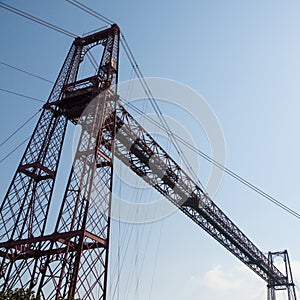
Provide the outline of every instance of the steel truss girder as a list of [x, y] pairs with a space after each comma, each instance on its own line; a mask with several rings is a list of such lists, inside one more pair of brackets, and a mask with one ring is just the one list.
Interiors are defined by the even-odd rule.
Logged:
[[286, 278], [273, 264], [269, 264], [268, 259], [244, 234], [188, 175], [139, 124], [126, 110], [123, 106], [119, 105], [117, 109], [117, 118], [116, 131], [117, 129], [115, 155], [124, 163], [128, 166], [139, 176], [157, 190], [180, 209], [184, 213], [207, 232], [240, 260], [267, 282], [271, 279], [278, 284], [284, 286], [288, 284]]

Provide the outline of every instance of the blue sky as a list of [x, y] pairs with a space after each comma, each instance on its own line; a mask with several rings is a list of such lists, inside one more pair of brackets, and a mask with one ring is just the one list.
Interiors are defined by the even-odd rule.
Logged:
[[[299, 139], [300, 117], [299, 90], [300, 60], [300, 3], [296, 1], [232, 1], [153, 1], [149, 2], [137, 1], [83, 1], [83, 3], [118, 23], [125, 35], [145, 76], [169, 78], [188, 85], [203, 96], [216, 114], [222, 127], [226, 143], [227, 166], [295, 210], [300, 212], [299, 193], [300, 144]], [[119, 289], [111, 299], [231, 299], [265, 299], [264, 283], [247, 269], [221, 246], [179, 212], [158, 222], [136, 226], [114, 223], [112, 239], [113, 247], [111, 256], [112, 268], [124, 257], [124, 266], [121, 271]], [[294, 271], [296, 279], [300, 286], [299, 221], [226, 176], [214, 200], [227, 214], [254, 242], [264, 252], [288, 249], [295, 266]], [[54, 81], [71, 44], [72, 39], [1, 9], [1, 61], [24, 69]], [[64, 28], [79, 35], [105, 25], [62, 0], [44, 2], [33, 0], [29, 1], [2, 1]], [[41, 103], [0, 92], [2, 108], [0, 112], [0, 142], [41, 107]], [[47, 99], [52, 85], [30, 77], [1, 65], [0, 88], [10, 90], [41, 99]], [[12, 177], [24, 148], [21, 148], [0, 164], [0, 194], [2, 198]], [[13, 141], [1, 148], [1, 159], [33, 131], [34, 120]], [[131, 68], [121, 51], [120, 80], [130, 79]], [[207, 144], [202, 135], [196, 138], [199, 148], [206, 150]], [[120, 245], [129, 242], [128, 251]], [[201, 179], [205, 180], [206, 174], [201, 174]], [[112, 283], [117, 281], [111, 274]], [[67, 139], [73, 139], [71, 132]], [[132, 235], [125, 236], [132, 229]], [[64, 154], [67, 160], [68, 149]]]

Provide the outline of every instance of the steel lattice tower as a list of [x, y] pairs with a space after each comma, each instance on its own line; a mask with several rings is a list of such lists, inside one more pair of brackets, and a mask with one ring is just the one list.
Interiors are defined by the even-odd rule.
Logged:
[[268, 255], [269, 265], [272, 266], [274, 265], [274, 259], [277, 257], [281, 258], [284, 264], [284, 275], [286, 279], [286, 283], [283, 285], [275, 281], [274, 278], [270, 277], [268, 283], [267, 288], [268, 286], [268, 295], [267, 299], [270, 300], [276, 300], [276, 293], [279, 291], [283, 291], [284, 289], [287, 293], [287, 299], [290, 300], [296, 300], [296, 296], [295, 285], [293, 281], [293, 279], [290, 262], [289, 257], [287, 250], [283, 250], [285, 251], [273, 252], [269, 252]]
[[[109, 219], [112, 184], [112, 177], [114, 134], [107, 135], [106, 131], [110, 128], [114, 128], [116, 103], [116, 87], [118, 76], [119, 28], [116, 24], [110, 28], [91, 35], [75, 39], [69, 51], [47, 102], [44, 106], [40, 117], [0, 209], [0, 242], [1, 271], [0, 278], [1, 290], [19, 288], [32, 289], [43, 299], [64, 299], [69, 298], [92, 299], [106, 299], [106, 293], [110, 217]], [[52, 196], [68, 120], [82, 126], [78, 146], [54, 231], [51, 235], [46, 232], [47, 225], [53, 221], [49, 213], [49, 208], [53, 201]], [[95, 76], [78, 80], [79, 66], [90, 49], [96, 46], [102, 47], [102, 57]]]

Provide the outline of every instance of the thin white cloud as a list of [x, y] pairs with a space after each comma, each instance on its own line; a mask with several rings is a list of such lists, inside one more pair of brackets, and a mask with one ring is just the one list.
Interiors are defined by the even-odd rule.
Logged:
[[[231, 268], [227, 269], [220, 265], [219, 265], [213, 267], [202, 275], [194, 275], [189, 278], [189, 286], [196, 292], [207, 295], [213, 295], [215, 299], [219, 299], [228, 300], [226, 299], [234, 300], [241, 299], [241, 294], [244, 300], [265, 300], [267, 295], [267, 290], [266, 283], [257, 276], [244, 265], [237, 265]], [[300, 261], [292, 261], [291, 264], [294, 281], [296, 285], [296, 292], [298, 297], [300, 296], [299, 292], [300, 274]], [[277, 300], [286, 300], [287, 296], [286, 292], [277, 292]]]
[[221, 265], [216, 265], [218, 266], [215, 266], [210, 270], [205, 273], [204, 277], [200, 282], [201, 285], [210, 289], [226, 291], [239, 288], [243, 284], [243, 280], [234, 277], [232, 273], [233, 272], [229, 272], [225, 273]]

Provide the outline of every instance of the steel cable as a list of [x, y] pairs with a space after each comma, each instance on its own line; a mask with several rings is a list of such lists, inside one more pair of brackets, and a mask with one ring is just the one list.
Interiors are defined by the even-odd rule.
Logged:
[[[173, 132], [174, 137], [180, 142], [209, 162], [217, 167], [244, 185], [251, 189], [265, 198], [271, 202], [287, 212], [300, 220], [300, 214], [294, 210], [290, 208], [278, 200], [268, 194], [236, 173], [219, 163], [199, 149], [194, 146]], [[144, 114], [144, 113], [131, 103], [129, 103], [121, 99], [121, 101], [129, 106], [134, 110], [145, 118], [154, 125], [157, 126], [163, 130], [166, 130], [159, 123], [152, 118]]]

